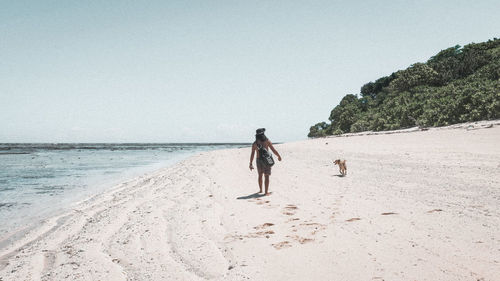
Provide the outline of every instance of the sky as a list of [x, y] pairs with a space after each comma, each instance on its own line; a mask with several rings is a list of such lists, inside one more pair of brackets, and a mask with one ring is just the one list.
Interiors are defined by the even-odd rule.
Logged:
[[358, 94], [362, 85], [418, 62], [424, 62], [442, 49], [500, 37], [500, 1], [425, 0], [415, 1], [238, 1], [112, 1], [8, 1], [0, 0], [0, 142], [252, 142], [257, 128], [265, 127], [267, 136], [274, 142], [305, 140], [310, 126], [328, 119], [330, 112], [345, 94]]

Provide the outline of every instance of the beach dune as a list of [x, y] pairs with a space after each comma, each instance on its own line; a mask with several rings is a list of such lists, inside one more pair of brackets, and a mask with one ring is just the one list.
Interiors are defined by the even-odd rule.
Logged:
[[[485, 129], [467, 130], [463, 128], [403, 133], [326, 138], [276, 145], [284, 160], [273, 167], [270, 190], [273, 195], [264, 197], [258, 194], [257, 173], [248, 169], [251, 148], [234, 149], [200, 153], [175, 165], [115, 186], [107, 192], [76, 205], [71, 211], [50, 219], [11, 244], [5, 245], [0, 251], [0, 280], [292, 280], [500, 280], [500, 126]], [[347, 159], [348, 175], [342, 178], [332, 161], [338, 158]]]

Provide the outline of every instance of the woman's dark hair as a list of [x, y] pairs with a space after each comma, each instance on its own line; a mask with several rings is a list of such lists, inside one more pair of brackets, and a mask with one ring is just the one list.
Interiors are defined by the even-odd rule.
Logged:
[[264, 133], [265, 132], [265, 128], [260, 128], [256, 130], [256, 140], [262, 141], [266, 141], [267, 139], [267, 138]]
[[266, 141], [267, 139], [267, 137], [263, 134], [257, 134], [255, 135], [256, 139], [257, 140], [262, 141]]

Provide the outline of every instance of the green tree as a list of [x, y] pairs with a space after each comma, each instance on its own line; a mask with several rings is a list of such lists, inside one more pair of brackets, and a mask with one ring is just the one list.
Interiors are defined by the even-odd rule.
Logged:
[[325, 122], [321, 122], [316, 124], [315, 125], [310, 127], [310, 131], [309, 132], [308, 137], [320, 137], [325, 136], [327, 135], [327, 131], [329, 127], [329, 125]]
[[378, 131], [383, 130], [405, 128], [413, 126], [441, 126], [461, 122], [500, 118], [500, 39], [495, 38], [486, 42], [468, 44], [462, 48], [458, 45], [441, 51], [424, 63], [415, 63], [406, 69], [398, 71], [363, 85], [360, 90], [360, 98], [356, 95], [350, 94], [343, 97], [339, 104], [330, 113], [329, 119], [330, 123], [322, 122], [311, 127], [308, 136], [313, 137], [371, 130]]
[[361, 105], [356, 95], [349, 94], [345, 96], [341, 101], [339, 105], [334, 108], [331, 112], [329, 119], [332, 123], [332, 129], [337, 132], [340, 130], [341, 133], [346, 133], [350, 132], [351, 126], [357, 121], [358, 115], [361, 111]]

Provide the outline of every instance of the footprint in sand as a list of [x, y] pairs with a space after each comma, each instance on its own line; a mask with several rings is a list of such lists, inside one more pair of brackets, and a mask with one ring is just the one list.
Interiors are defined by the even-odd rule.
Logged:
[[266, 231], [260, 231], [253, 234], [257, 235], [262, 236], [270, 234], [274, 234], [276, 233], [272, 230], [268, 230]]
[[284, 241], [277, 243], [271, 245], [278, 250], [285, 248], [292, 247], [292, 246], [289, 241]]
[[290, 222], [300, 220], [300, 218], [291, 218], [286, 221], [287, 223]]
[[275, 225], [272, 223], [265, 223], [261, 225], [259, 225], [254, 227], [254, 229], [262, 229]]
[[315, 241], [315, 239], [302, 237], [297, 235], [292, 235], [294, 236], [286, 236], [295, 240], [301, 244], [303, 244]]
[[301, 230], [305, 230], [309, 232], [310, 232], [311, 235], [315, 235], [316, 233], [326, 229], [326, 225], [318, 223], [312, 222], [308, 223], [303, 223], [299, 224], [299, 227], [303, 229]]
[[241, 236], [241, 234], [238, 238], [242, 237], [243, 238], [255, 238], [264, 237], [269, 238], [270, 236], [271, 235], [276, 233], [272, 230], [264, 230], [274, 225], [274, 223], [270, 223], [268, 222], [254, 227], [254, 229], [259, 230], [261, 230], [253, 233], [248, 233], [247, 235]]
[[291, 228], [291, 232], [296, 233], [296, 234], [286, 236], [302, 244], [315, 241], [313, 237], [317, 235], [317, 233], [318, 233], [326, 229], [326, 225], [314, 222], [303, 222], [305, 223], [300, 223], [296, 225], [292, 225]]
[[270, 238], [270, 234], [271, 235], [276, 233], [272, 230], [262, 230], [260, 231], [249, 233], [245, 235], [228, 235], [224, 238], [227, 240], [231, 239], [232, 241], [239, 240], [243, 240], [246, 238]]
[[283, 212], [283, 214], [291, 216], [291, 215], [295, 215], [295, 211], [299, 208], [297, 206], [290, 204], [289, 204], [285, 207], [284, 208], [282, 214]]
[[354, 217], [356, 218], [352, 218], [345, 221], [347, 222], [351, 222], [361, 220], [361, 218], [360, 218]]

